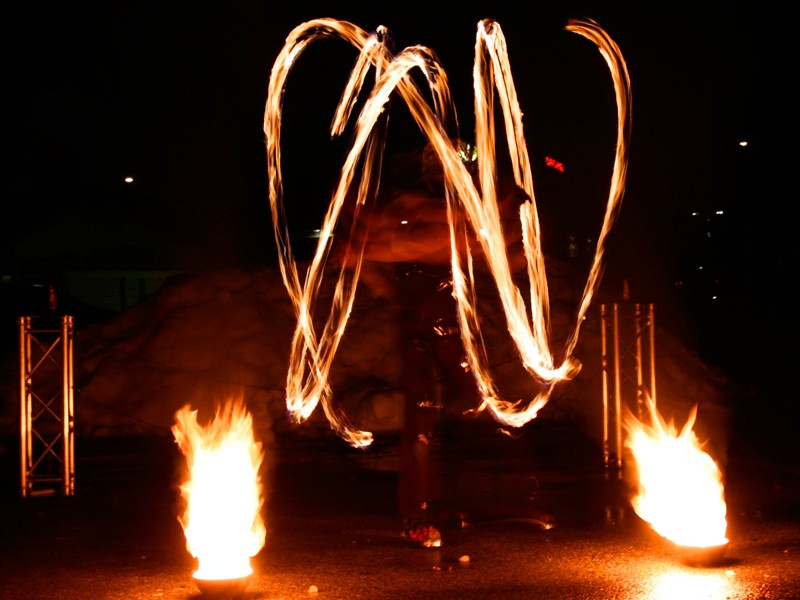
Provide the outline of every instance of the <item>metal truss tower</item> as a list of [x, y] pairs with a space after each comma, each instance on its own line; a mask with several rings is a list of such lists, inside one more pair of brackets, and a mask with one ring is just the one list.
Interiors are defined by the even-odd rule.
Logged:
[[33, 324], [33, 316], [19, 317], [20, 361], [20, 458], [21, 492], [23, 497], [52, 494], [60, 491], [68, 497], [75, 494], [74, 454], [73, 341], [74, 334], [73, 319], [70, 315], [61, 317], [60, 327], [36, 329]]
[[[623, 420], [625, 411], [629, 410], [640, 420], [646, 415], [648, 398], [655, 404], [656, 398], [655, 342], [655, 304], [642, 305], [627, 302], [623, 304], [601, 305], [601, 327], [604, 461], [606, 468], [614, 466], [618, 469], [623, 468]], [[611, 340], [609, 344], [609, 328]]]

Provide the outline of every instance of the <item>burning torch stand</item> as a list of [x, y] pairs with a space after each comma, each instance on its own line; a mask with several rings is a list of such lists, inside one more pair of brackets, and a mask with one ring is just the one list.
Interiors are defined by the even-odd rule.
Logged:
[[21, 493], [23, 497], [54, 494], [59, 487], [65, 496], [75, 495], [74, 458], [73, 375], [73, 317], [62, 316], [60, 329], [34, 329], [31, 316], [19, 317], [20, 362], [20, 453]]
[[[647, 411], [647, 399], [656, 400], [655, 359], [655, 327], [654, 304], [642, 305], [627, 302], [623, 304], [614, 303], [610, 308], [601, 304], [602, 387], [603, 391], [603, 439], [604, 463], [608, 475], [612, 468], [616, 468], [616, 476], [621, 477], [623, 465], [623, 406], [629, 407], [640, 420]], [[608, 330], [610, 326], [612, 342], [609, 350]], [[635, 408], [631, 407], [631, 396], [635, 397]], [[613, 445], [610, 437], [613, 426]]]

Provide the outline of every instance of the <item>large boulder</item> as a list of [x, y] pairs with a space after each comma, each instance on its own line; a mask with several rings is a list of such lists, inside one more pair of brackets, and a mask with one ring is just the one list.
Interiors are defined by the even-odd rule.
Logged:
[[[228, 269], [174, 277], [153, 295], [111, 319], [75, 330], [75, 421], [80, 436], [169, 434], [176, 411], [187, 403], [199, 409], [201, 417], [212, 414], [214, 404], [228, 397], [244, 397], [263, 436], [292, 429], [302, 435], [331, 435], [323, 411], [318, 408], [304, 424], [294, 427], [286, 416], [285, 395], [289, 348], [297, 319], [277, 268], [266, 267], [253, 270]], [[397, 432], [402, 426], [401, 364], [397, 346], [401, 330], [396, 299], [373, 295], [366, 286], [360, 289], [330, 376], [335, 397], [355, 424], [374, 433]], [[694, 405], [699, 405], [698, 434], [724, 448], [727, 414], [723, 398], [724, 380], [666, 330], [656, 329], [657, 396], [660, 410], [681, 425]], [[602, 440], [602, 383], [599, 304], [617, 300], [600, 294], [582, 325], [576, 356], [583, 368], [574, 379], [559, 386], [538, 419], [580, 422], [599, 444]], [[487, 347], [501, 391], [511, 400], [531, 398], [538, 386], [521, 366], [506, 330], [504, 318], [494, 298], [494, 282], [484, 274], [478, 280], [481, 313]], [[575, 268], [568, 264], [549, 263], [553, 340], [556, 354], [573, 324], [582, 284]], [[18, 369], [11, 360], [4, 366], [2, 428], [8, 434], [18, 429]], [[475, 407], [476, 398], [467, 395], [447, 399], [447, 414], [454, 417]], [[323, 283], [318, 319], [325, 320], [334, 274], [330, 273]]]

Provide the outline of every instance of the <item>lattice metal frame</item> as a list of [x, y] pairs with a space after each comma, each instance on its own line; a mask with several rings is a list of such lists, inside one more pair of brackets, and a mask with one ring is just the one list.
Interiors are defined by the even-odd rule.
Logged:
[[[623, 415], [626, 407], [640, 419], [645, 416], [648, 399], [656, 403], [655, 330], [655, 304], [642, 305], [629, 303], [621, 304], [614, 303], [610, 308], [601, 304], [602, 391], [603, 395], [603, 439], [604, 463], [607, 469], [613, 465], [620, 470], [623, 466]], [[611, 347], [609, 348], [609, 326], [611, 330]], [[613, 428], [613, 445], [611, 438]]]
[[72, 316], [62, 316], [59, 328], [34, 329], [32, 316], [19, 317], [20, 359], [20, 457], [21, 492], [23, 497], [54, 493], [60, 490], [64, 495], [73, 496], [75, 491], [74, 452], [73, 342], [74, 332]]

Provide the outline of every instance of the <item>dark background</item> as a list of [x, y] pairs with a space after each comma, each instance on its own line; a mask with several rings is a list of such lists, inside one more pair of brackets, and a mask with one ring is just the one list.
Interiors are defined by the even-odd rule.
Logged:
[[[749, 388], [770, 393], [769, 411], [787, 411], [791, 311], [789, 245], [792, 189], [789, 185], [788, 59], [784, 15], [762, 3], [757, 10], [715, 2], [694, 6], [671, 3], [654, 8], [622, 7], [619, 3], [463, 6], [457, 3], [376, 3], [355, 10], [344, 4], [230, 2], [202, 6], [195, 3], [114, 2], [44, 6], [28, 3], [4, 10], [5, 151], [1, 258], [4, 299], [25, 281], [55, 281], [67, 269], [200, 270], [275, 264], [275, 249], [269, 216], [262, 121], [270, 70], [290, 29], [309, 19], [326, 16], [349, 20], [369, 31], [382, 24], [392, 29], [397, 50], [416, 43], [434, 48], [449, 75], [465, 139], [473, 137], [471, 75], [476, 24], [485, 16], [497, 20], [505, 33], [524, 118], [545, 239], [554, 255], [563, 247], [548, 231], [568, 231], [584, 241], [598, 231], [610, 178], [616, 124], [611, 83], [599, 53], [587, 40], [563, 30], [569, 17], [593, 17], [617, 41], [627, 61], [633, 89], [633, 123], [628, 186], [607, 259], [605, 286], [616, 291], [627, 278], [635, 300], [658, 303], [660, 322], [678, 332], [699, 354]], [[285, 102], [284, 162], [287, 206], [301, 256], [314, 246], [308, 236], [319, 222], [348, 138], [330, 144], [326, 128], [356, 53], [342, 41], [311, 46], [290, 76]], [[388, 143], [390, 153], [418, 148], [425, 142], [395, 102]], [[35, 308], [4, 300], [4, 320]], [[543, 166], [547, 155], [565, 164], [563, 175]]]

